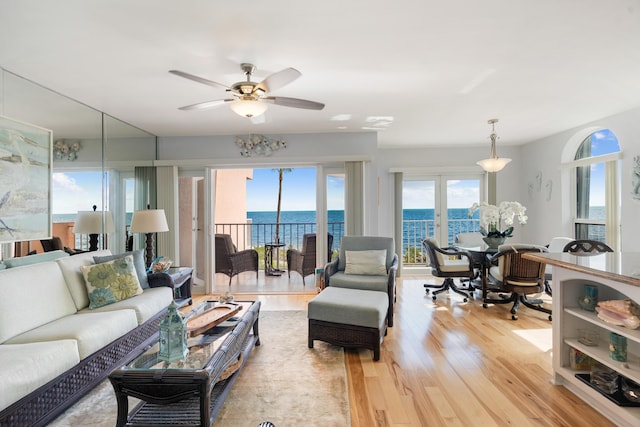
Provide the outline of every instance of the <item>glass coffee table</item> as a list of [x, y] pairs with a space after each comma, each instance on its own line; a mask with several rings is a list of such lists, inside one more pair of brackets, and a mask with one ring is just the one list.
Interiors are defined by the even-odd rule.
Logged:
[[[118, 405], [117, 426], [165, 426], [169, 425], [192, 426], [211, 426], [254, 346], [260, 345], [258, 329], [260, 302], [239, 302], [241, 309], [228, 318], [188, 339], [189, 353], [185, 359], [168, 363], [158, 359], [158, 346], [157, 342], [127, 364], [113, 371], [109, 377], [115, 392]], [[215, 308], [217, 303], [211, 301], [196, 307], [193, 314], [187, 315], [187, 319], [203, 314], [205, 310]], [[129, 397], [140, 399], [139, 403], [129, 412]]]

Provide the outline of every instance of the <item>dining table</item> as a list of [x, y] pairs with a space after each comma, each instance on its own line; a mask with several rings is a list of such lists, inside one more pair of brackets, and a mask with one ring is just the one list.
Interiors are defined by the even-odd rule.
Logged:
[[[457, 249], [468, 252], [474, 264], [474, 267], [480, 271], [479, 277], [480, 281], [480, 289], [482, 293], [482, 299], [484, 303], [487, 298], [487, 294], [489, 290], [488, 285], [488, 271], [491, 265], [491, 260], [494, 254], [498, 253], [498, 248], [490, 247], [485, 244], [480, 245], [470, 246], [454, 245]], [[478, 290], [478, 286], [474, 284], [479, 279], [475, 278], [470, 281], [470, 285]]]

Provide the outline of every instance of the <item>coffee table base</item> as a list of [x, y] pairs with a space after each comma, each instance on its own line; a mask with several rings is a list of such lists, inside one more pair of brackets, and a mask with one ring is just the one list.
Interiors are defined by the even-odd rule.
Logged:
[[248, 335], [242, 350], [242, 362], [238, 370], [228, 378], [217, 383], [212, 390], [209, 403], [210, 420], [201, 420], [201, 408], [200, 397], [196, 396], [173, 403], [167, 404], [158, 404], [142, 401], [133, 409], [127, 418], [126, 423], [117, 425], [130, 426], [210, 426], [217, 416], [233, 385], [236, 381], [250, 354], [258, 341], [256, 336]]

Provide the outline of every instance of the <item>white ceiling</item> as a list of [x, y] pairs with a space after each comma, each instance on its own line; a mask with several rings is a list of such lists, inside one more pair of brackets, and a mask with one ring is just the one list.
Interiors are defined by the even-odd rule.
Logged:
[[[170, 0], [0, 0], [0, 66], [159, 136], [263, 133], [270, 134], [380, 130], [378, 139], [380, 147], [488, 144], [489, 118], [498, 117], [499, 145], [522, 144], [600, 118], [640, 106], [640, 0], [386, 0], [327, 0], [316, 2], [285, 0], [254, 1]], [[223, 91], [168, 74], [168, 70], [177, 69], [228, 85], [244, 79], [239, 64], [246, 61], [257, 65], [256, 82], [288, 66], [300, 70], [302, 77], [270, 94], [308, 99], [327, 104], [322, 112], [270, 105], [263, 124], [256, 124], [231, 112], [228, 105], [204, 111], [179, 111], [179, 106], [228, 97]]]

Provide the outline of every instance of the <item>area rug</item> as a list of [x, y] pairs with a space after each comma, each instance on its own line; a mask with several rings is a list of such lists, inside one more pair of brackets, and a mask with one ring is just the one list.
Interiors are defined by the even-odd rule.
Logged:
[[[277, 427], [309, 426], [338, 427], [350, 426], [350, 418], [344, 354], [341, 348], [316, 341], [312, 350], [307, 348], [307, 320], [305, 311], [261, 311], [259, 323], [261, 345], [254, 349], [225, 403], [213, 426], [218, 427], [257, 427], [261, 422], [270, 421]], [[112, 387], [107, 379], [49, 425], [56, 427], [81, 426], [113, 427], [116, 422], [117, 405]]]

